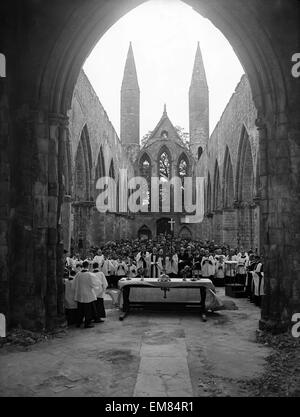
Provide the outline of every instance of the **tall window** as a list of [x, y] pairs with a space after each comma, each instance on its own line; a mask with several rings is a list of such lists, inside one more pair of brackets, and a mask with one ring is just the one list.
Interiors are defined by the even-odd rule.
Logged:
[[159, 162], [159, 175], [161, 179], [165, 179], [167, 180], [170, 178], [171, 174], [171, 166], [169, 157], [167, 153], [168, 152], [163, 152], [160, 157]]
[[[171, 172], [171, 157], [168, 148], [164, 146], [161, 150], [158, 160], [158, 175], [161, 182], [166, 182], [170, 180], [172, 175]], [[168, 204], [168, 196], [164, 190], [164, 186], [160, 185], [159, 190], [159, 210], [162, 210], [163, 206], [164, 203]]]
[[113, 178], [114, 180], [115, 178], [115, 176], [114, 163], [112, 159], [109, 170], [109, 177]]
[[[182, 210], [184, 211], [185, 204], [184, 203], [184, 178], [188, 176], [189, 174], [189, 164], [188, 159], [185, 153], [179, 157], [177, 169], [177, 174], [180, 179], [181, 179], [182, 199]], [[189, 197], [192, 199], [192, 196]]]
[[77, 201], [86, 201], [90, 199], [91, 173], [92, 160], [88, 132], [86, 125], [82, 131], [81, 137], [78, 146], [76, 154], [75, 163], [75, 197]]
[[151, 178], [152, 170], [150, 157], [145, 153], [142, 157], [139, 165], [140, 175], [146, 179], [148, 186], [146, 194], [148, 196], [144, 199], [143, 204], [149, 205], [151, 202]]

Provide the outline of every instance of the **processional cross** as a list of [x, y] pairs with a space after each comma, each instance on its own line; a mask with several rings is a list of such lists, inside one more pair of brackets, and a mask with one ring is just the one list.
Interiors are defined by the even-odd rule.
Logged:
[[174, 230], [174, 226], [176, 222], [175, 221], [173, 218], [169, 221], [168, 222], [171, 226], [171, 231], [173, 235]]

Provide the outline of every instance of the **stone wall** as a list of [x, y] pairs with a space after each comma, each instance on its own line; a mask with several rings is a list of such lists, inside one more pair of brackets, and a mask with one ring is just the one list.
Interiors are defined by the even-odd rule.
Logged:
[[[259, 248], [259, 177], [258, 161], [259, 157], [259, 134], [255, 122], [257, 118], [257, 111], [254, 105], [248, 78], [244, 75], [235, 90], [209, 140], [206, 148], [198, 164], [198, 173], [205, 176], [207, 181], [209, 176], [211, 180], [211, 210], [207, 210], [206, 217], [202, 225], [202, 233], [205, 238], [228, 244], [234, 247], [243, 245], [246, 249], [253, 248]], [[226, 159], [229, 155], [232, 168], [232, 176], [226, 175]], [[234, 199], [225, 197], [226, 190], [232, 189], [227, 182], [232, 180]], [[214, 198], [221, 202], [221, 209], [214, 206]], [[218, 167], [219, 179], [216, 178], [216, 167]], [[225, 201], [231, 201], [228, 206]], [[218, 180], [220, 184], [220, 190], [218, 186]]]
[[[101, 103], [83, 70], [82, 69], [77, 81], [73, 96], [72, 107], [69, 113], [69, 136], [71, 167], [71, 181], [73, 185], [70, 191], [71, 195], [72, 207], [68, 212], [71, 219], [69, 219], [65, 209], [64, 222], [65, 242], [69, 242], [70, 246], [64, 248], [78, 250], [85, 254], [91, 246], [101, 246], [107, 240], [119, 239], [125, 236], [127, 229], [131, 230], [130, 221], [127, 215], [109, 214], [100, 214], [94, 205], [98, 193], [96, 189], [98, 156], [101, 148], [103, 155], [101, 171], [103, 176], [109, 176], [110, 166], [113, 162], [116, 182], [118, 178], [119, 169], [128, 168], [129, 179], [133, 174], [133, 169], [127, 157], [126, 151], [121, 144], [120, 140]], [[87, 133], [91, 154], [91, 161], [89, 165], [91, 182], [90, 186], [93, 191], [88, 201], [82, 199], [75, 201], [74, 195], [75, 181], [75, 164], [78, 148], [83, 130], [84, 128]], [[71, 223], [73, 227], [66, 228]]]

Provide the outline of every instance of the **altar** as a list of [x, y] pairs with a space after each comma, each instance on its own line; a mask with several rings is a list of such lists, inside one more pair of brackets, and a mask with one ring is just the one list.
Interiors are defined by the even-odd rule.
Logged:
[[121, 311], [120, 320], [122, 320], [128, 313], [131, 307], [143, 306], [153, 304], [174, 304], [188, 306], [200, 306], [201, 300], [201, 289], [206, 288], [206, 300], [205, 304], [206, 310], [214, 311], [223, 309], [223, 303], [217, 296], [215, 292], [215, 288], [211, 280], [207, 279], [173, 278], [165, 281], [155, 278], [132, 278], [129, 280], [123, 277], [118, 284], [120, 290], [119, 301], [119, 307]]

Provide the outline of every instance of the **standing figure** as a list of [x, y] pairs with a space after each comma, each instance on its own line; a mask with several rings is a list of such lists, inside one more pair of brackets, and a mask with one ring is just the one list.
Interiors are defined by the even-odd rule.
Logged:
[[81, 326], [83, 320], [84, 318], [84, 328], [90, 328], [94, 326], [91, 325], [91, 321], [95, 314], [95, 307], [94, 303], [97, 299], [96, 293], [97, 285], [94, 275], [90, 272], [88, 270], [89, 265], [88, 261], [84, 261], [82, 271], [78, 273], [74, 279], [74, 299], [78, 304], [78, 308], [77, 327]]

